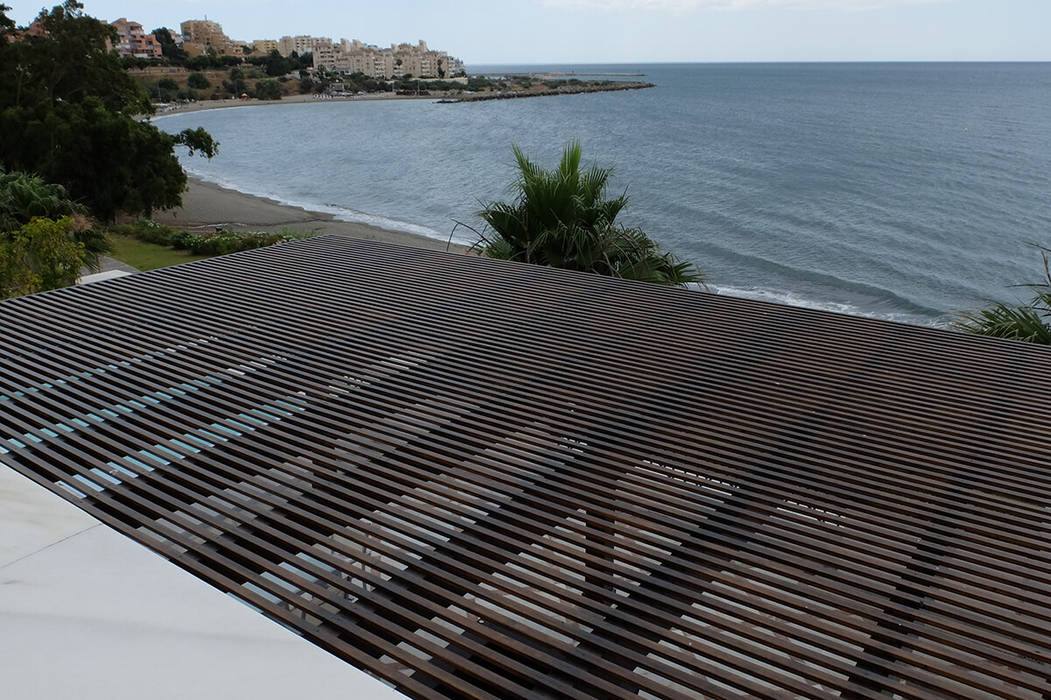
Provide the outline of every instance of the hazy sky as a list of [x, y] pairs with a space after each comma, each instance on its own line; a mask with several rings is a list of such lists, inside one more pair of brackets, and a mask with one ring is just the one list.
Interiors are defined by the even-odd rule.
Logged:
[[[339, 0], [312, 0], [291, 5], [285, 0], [84, 0], [87, 13], [109, 21], [124, 15], [152, 29], [161, 25], [176, 28], [181, 21], [205, 17], [220, 22], [231, 38], [247, 40], [299, 34], [355, 39], [382, 45], [421, 39], [472, 64], [506, 63], [701, 61], [972, 60], [1051, 60], [1051, 0], [507, 0], [403, 0], [394, 3]], [[18, 24], [28, 23], [42, 5], [6, 0]]]

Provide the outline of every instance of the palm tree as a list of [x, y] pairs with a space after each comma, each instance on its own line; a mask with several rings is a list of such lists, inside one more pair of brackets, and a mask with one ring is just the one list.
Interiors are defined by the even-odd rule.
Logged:
[[70, 217], [67, 224], [68, 235], [76, 243], [83, 244], [83, 265], [94, 271], [100, 270], [101, 256], [112, 249], [104, 231], [96, 227], [95, 223], [88, 218], [86, 208], [70, 199], [62, 186], [45, 182], [40, 176], [31, 173], [15, 172], [7, 173], [0, 169], [0, 236], [12, 233], [35, 218], [45, 218], [57, 220], [63, 217]]
[[1044, 266], [1045, 281], [1037, 284], [1024, 285], [1035, 290], [1034, 296], [1028, 303], [1017, 306], [996, 303], [984, 309], [961, 314], [961, 319], [955, 323], [956, 327], [967, 332], [1034, 343], [1051, 345], [1051, 326], [1048, 322], [1051, 317], [1051, 269], [1049, 265], [1048, 254], [1051, 250], [1041, 248]]
[[670, 285], [703, 282], [703, 275], [694, 264], [677, 260], [673, 255], [664, 251], [640, 229], [623, 227], [615, 219], [628, 203], [626, 195], [606, 200], [605, 193], [612, 170], [595, 166], [585, 171], [580, 171], [581, 149], [579, 142], [573, 141], [566, 146], [559, 166], [550, 172], [531, 162], [518, 146], [513, 146], [519, 175], [513, 186], [516, 196], [513, 202], [490, 202], [477, 214], [488, 225], [473, 248], [485, 256]]

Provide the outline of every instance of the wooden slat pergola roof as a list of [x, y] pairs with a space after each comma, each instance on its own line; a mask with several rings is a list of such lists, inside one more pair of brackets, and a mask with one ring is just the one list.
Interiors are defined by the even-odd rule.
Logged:
[[329, 236], [0, 303], [0, 460], [308, 639], [416, 697], [825, 697], [1051, 697], [1051, 351], [1045, 348], [547, 269]]

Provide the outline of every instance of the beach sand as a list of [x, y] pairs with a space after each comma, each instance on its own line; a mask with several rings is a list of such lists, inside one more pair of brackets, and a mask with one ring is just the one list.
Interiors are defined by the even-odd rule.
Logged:
[[409, 100], [425, 100], [436, 101], [449, 95], [444, 92], [436, 92], [430, 95], [398, 95], [394, 93], [380, 92], [345, 97], [321, 98], [311, 94], [297, 95], [284, 95], [281, 100], [237, 99], [213, 100], [203, 100], [185, 103], [175, 103], [167, 105], [155, 105], [156, 113], [150, 118], [160, 118], [171, 115], [217, 109], [314, 103], [323, 102], [347, 102]]
[[[286, 229], [307, 234], [338, 234], [357, 238], [382, 241], [426, 249], [446, 250], [446, 241], [406, 232], [389, 230], [361, 223], [338, 221], [328, 214], [308, 211], [301, 208], [284, 205], [272, 200], [249, 195], [196, 179], [190, 178], [188, 191], [183, 194], [183, 205], [177, 209], [155, 212], [152, 218], [159, 223], [191, 230], [196, 228], [209, 229], [219, 226], [232, 230], [277, 232]], [[465, 253], [467, 247], [453, 243], [447, 250]]]

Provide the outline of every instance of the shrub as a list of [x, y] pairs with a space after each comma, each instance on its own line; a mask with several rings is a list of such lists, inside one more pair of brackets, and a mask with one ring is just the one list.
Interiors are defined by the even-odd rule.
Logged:
[[197, 234], [181, 231], [171, 235], [170, 244], [177, 249], [182, 249], [198, 255], [222, 255], [234, 252], [254, 249], [292, 240], [297, 240], [307, 237], [301, 234], [287, 230], [275, 233], [263, 232], [232, 232], [224, 231]]
[[278, 100], [282, 98], [283, 91], [280, 83], [275, 80], [263, 80], [256, 83], [254, 92], [254, 96], [258, 99], [271, 100]]
[[84, 256], [84, 244], [76, 241], [71, 234], [75, 224], [72, 218], [64, 217], [57, 220], [36, 217], [15, 231], [0, 234], [0, 299], [63, 287], [74, 283], [78, 279]]
[[203, 74], [199, 72], [189, 74], [187, 82], [189, 87], [195, 89], [204, 90], [210, 88], [211, 84]]
[[131, 237], [146, 243], [167, 246], [172, 245], [172, 236], [179, 231], [174, 228], [158, 224], [148, 219], [142, 219], [133, 224], [118, 225], [110, 228], [111, 233]]
[[65, 189], [59, 185], [45, 182], [42, 178], [34, 174], [19, 172], [6, 173], [0, 170], [0, 232], [14, 232], [35, 218], [58, 219], [69, 216], [70, 222], [66, 229], [67, 233], [73, 241], [82, 244], [83, 256], [82, 263], [92, 269], [99, 269], [100, 255], [109, 251], [110, 247], [105, 235], [86, 214], [86, 208], [69, 198]]
[[188, 249], [188, 245], [189, 239], [193, 237], [188, 231], [178, 231], [170, 235], [169, 244], [174, 248], [180, 250], [184, 250]]

